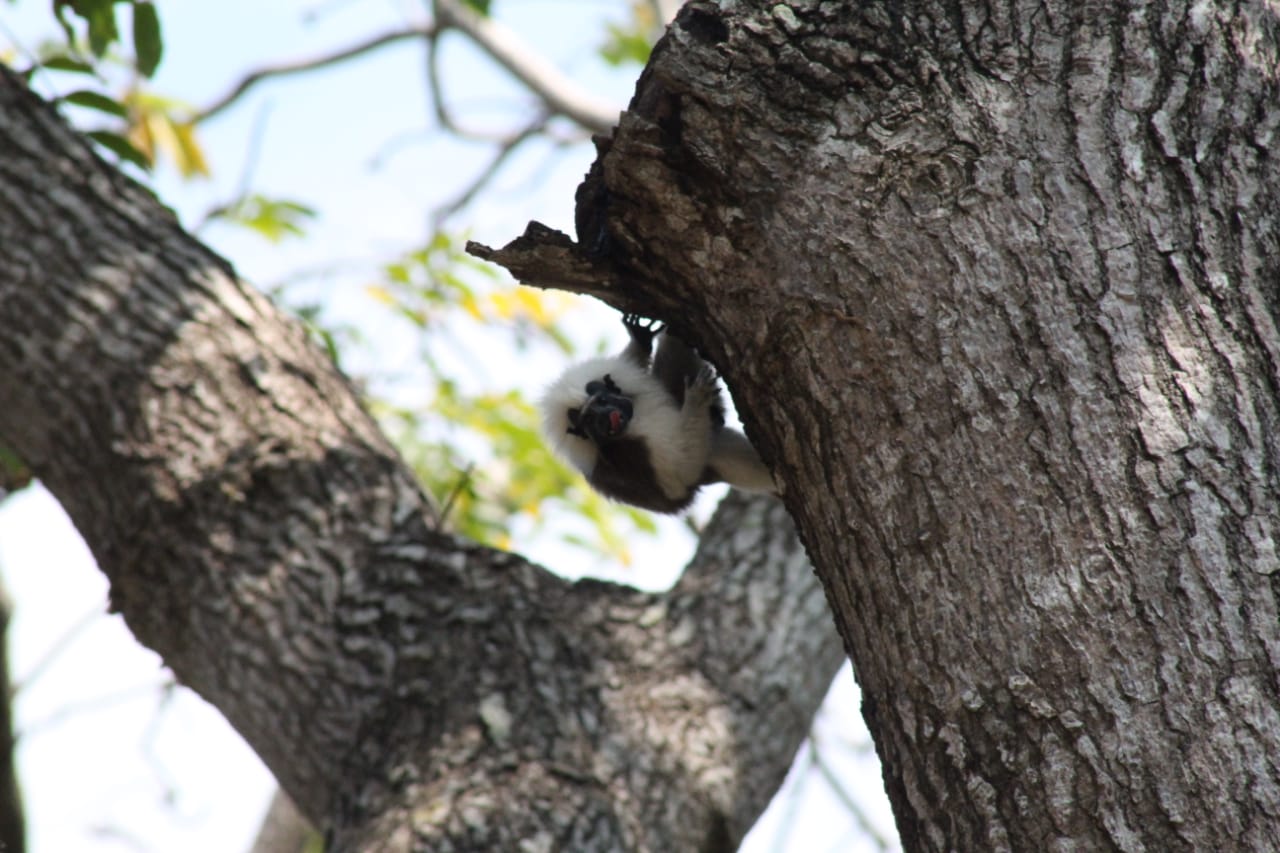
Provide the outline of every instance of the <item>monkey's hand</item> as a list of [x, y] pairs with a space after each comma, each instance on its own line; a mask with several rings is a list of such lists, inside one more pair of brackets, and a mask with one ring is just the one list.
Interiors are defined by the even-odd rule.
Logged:
[[709, 412], [711, 407], [719, 401], [720, 390], [718, 384], [718, 377], [714, 369], [704, 361], [694, 375], [686, 378], [683, 406], [685, 411]]
[[655, 320], [644, 318], [637, 314], [624, 314], [622, 318], [623, 323], [632, 341], [647, 352], [650, 350], [654, 337], [663, 330], [664, 325]]

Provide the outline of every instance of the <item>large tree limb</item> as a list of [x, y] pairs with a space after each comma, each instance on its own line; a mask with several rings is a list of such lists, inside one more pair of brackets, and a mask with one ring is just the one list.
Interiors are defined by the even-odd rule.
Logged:
[[18, 453], [62, 502], [112, 583], [112, 604], [183, 681], [219, 707], [267, 763], [301, 811], [330, 834], [335, 849], [511, 849], [528, 838], [558, 849], [689, 849], [737, 842], [780, 781], [840, 659], [822, 595], [780, 504], [770, 500], [727, 502], [681, 583], [658, 596], [598, 582], [570, 584], [512, 555], [470, 545], [440, 531], [432, 506], [342, 378], [299, 328], [234, 275], [228, 264], [189, 238], [151, 196], [106, 165], [14, 77], [0, 68], [0, 329], [0, 442]]

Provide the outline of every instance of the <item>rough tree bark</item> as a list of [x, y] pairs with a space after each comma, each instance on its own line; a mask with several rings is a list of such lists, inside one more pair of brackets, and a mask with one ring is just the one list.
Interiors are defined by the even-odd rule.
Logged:
[[178, 677], [221, 709], [272, 769], [288, 794], [337, 850], [724, 850], [736, 845], [777, 788], [842, 657], [825, 600], [781, 503], [767, 499], [725, 501], [678, 586], [659, 596], [599, 582], [567, 583], [514, 555], [477, 547], [439, 530], [434, 510], [344, 381], [302, 331], [190, 237], [150, 195], [105, 164], [13, 75], [0, 67], [0, 445], [19, 456], [62, 502], [111, 581], [111, 599], [140, 640], [159, 652]]
[[580, 192], [578, 244], [536, 227], [502, 251], [474, 247], [532, 284], [577, 288], [672, 321], [722, 367], [752, 436], [786, 483], [786, 499], [830, 596], [858, 678], [907, 850], [1280, 850], [1280, 559], [1280, 167], [1280, 27], [1274, 2], [932, 2], [804, 0], [687, 4], [650, 62], [632, 104]]

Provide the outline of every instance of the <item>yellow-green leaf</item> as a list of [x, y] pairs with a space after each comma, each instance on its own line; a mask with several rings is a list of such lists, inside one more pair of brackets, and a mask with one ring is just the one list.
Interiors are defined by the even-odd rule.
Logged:
[[188, 177], [194, 175], [209, 176], [210, 171], [201, 146], [196, 138], [194, 125], [189, 122], [171, 122], [177, 153], [175, 160], [183, 176]]

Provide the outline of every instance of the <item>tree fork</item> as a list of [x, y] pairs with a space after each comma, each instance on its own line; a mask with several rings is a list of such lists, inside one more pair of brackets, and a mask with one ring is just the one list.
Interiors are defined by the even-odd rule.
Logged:
[[183, 681], [224, 711], [335, 850], [495, 850], [527, 842], [553, 849], [616, 850], [720, 849], [737, 844], [780, 783], [841, 658], [821, 591], [782, 508], [772, 501], [729, 501], [706, 532], [697, 557], [674, 590], [654, 595], [599, 582], [568, 583], [513, 555], [475, 546], [441, 530], [432, 506], [342, 377], [301, 330], [182, 230], [152, 196], [108, 166], [13, 74], [0, 67], [0, 347], [0, 443], [17, 454], [62, 502], [111, 581], [113, 605]]

